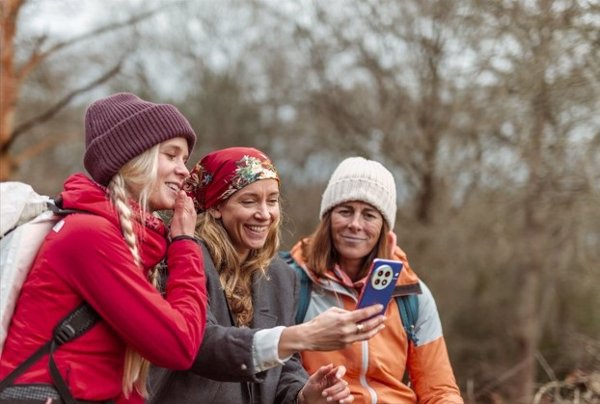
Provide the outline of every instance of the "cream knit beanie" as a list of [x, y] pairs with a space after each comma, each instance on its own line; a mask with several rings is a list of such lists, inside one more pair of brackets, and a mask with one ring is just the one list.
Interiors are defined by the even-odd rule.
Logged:
[[378, 162], [360, 157], [351, 157], [342, 161], [333, 173], [322, 196], [320, 212], [320, 217], [323, 218], [324, 214], [341, 203], [351, 201], [360, 201], [370, 204], [379, 210], [390, 229], [394, 228], [396, 213], [396, 188], [393, 176], [383, 165]]

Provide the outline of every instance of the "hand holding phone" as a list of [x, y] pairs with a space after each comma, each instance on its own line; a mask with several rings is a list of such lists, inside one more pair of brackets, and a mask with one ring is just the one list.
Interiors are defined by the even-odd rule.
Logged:
[[390, 300], [403, 266], [402, 261], [383, 259], [378, 258], [373, 260], [366, 282], [360, 294], [356, 308], [364, 308], [378, 303], [383, 305], [384, 308], [381, 314], [383, 314]]

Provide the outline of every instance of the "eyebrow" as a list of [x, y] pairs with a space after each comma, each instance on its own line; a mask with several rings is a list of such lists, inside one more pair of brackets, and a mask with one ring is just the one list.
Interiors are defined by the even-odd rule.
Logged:
[[161, 144], [161, 149], [166, 150], [172, 150], [183, 151], [183, 149], [181, 146], [173, 144], [163, 144], [162, 146]]
[[358, 207], [360, 208], [357, 208], [353, 205], [350, 203], [342, 203], [336, 208], [344, 208], [354, 210], [359, 210], [371, 212], [377, 212], [379, 211], [375, 208], [366, 204], [365, 204], [364, 208]]
[[[250, 196], [253, 197], [257, 197], [261, 195], [263, 193], [253, 192], [249, 191], [251, 192], [245, 191], [247, 192], [241, 192], [244, 190], [240, 190], [240, 196], [241, 197], [246, 197]], [[275, 195], [279, 196], [280, 194], [280, 192], [279, 191], [275, 191], [267, 194], [267, 197], [275, 196]]]
[[185, 151], [181, 146], [173, 144], [167, 144], [165, 145], [161, 145], [160, 150], [163, 152], [168, 152], [170, 151], [185, 154], [185, 156], [184, 156], [186, 160], [189, 158], [189, 154], [185, 152]]

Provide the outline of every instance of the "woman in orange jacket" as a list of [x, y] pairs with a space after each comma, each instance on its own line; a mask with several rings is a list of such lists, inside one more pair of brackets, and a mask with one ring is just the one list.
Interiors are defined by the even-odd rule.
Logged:
[[[306, 351], [301, 353], [304, 366], [310, 374], [322, 363], [345, 364], [347, 371], [345, 378], [356, 401], [360, 403], [463, 403], [450, 363], [434, 298], [427, 287], [411, 269], [404, 253], [396, 244], [396, 236], [393, 231], [396, 213], [396, 190], [393, 175], [380, 163], [359, 157], [350, 157], [341, 162], [332, 175], [322, 198], [320, 213], [321, 221], [311, 236], [298, 242], [291, 251], [292, 257], [310, 279], [312, 291], [303, 321], [308, 321], [330, 307], [338, 307], [349, 310], [354, 310], [373, 258], [388, 258], [403, 261], [403, 268], [397, 284], [404, 293], [418, 295], [418, 317], [414, 331], [415, 342], [409, 342], [397, 304], [389, 304], [385, 310], [386, 328], [370, 339], [353, 344], [337, 351], [328, 352]], [[404, 371], [408, 371], [410, 383], [403, 383]], [[364, 331], [359, 323], [356, 329], [357, 335]]]

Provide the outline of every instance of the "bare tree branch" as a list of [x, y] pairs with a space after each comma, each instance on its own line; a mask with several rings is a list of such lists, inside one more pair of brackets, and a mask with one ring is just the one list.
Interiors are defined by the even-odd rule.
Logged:
[[78, 138], [79, 134], [71, 132], [65, 132], [63, 133], [47, 136], [42, 140], [28, 147], [12, 158], [12, 163], [17, 167], [23, 164], [25, 161], [29, 161], [39, 155], [43, 152], [61, 143], [63, 143], [69, 140], [73, 140]]
[[126, 20], [112, 23], [74, 37], [62, 42], [59, 42], [42, 52], [36, 50], [31, 55], [25, 64], [18, 69], [15, 76], [18, 81], [22, 81], [32, 70], [51, 55], [63, 49], [89, 39], [93, 39], [108, 32], [113, 32], [122, 28], [128, 27], [136, 24], [157, 14], [167, 8], [185, 3], [187, 1], [183, 0], [164, 5], [132, 17]]
[[96, 79], [82, 87], [79, 88], [72, 91], [43, 113], [19, 125], [13, 132], [11, 138], [3, 147], [3, 151], [7, 151], [10, 147], [19, 136], [31, 129], [31, 128], [49, 120], [50, 119], [63, 108], [71, 102], [75, 97], [92, 89], [107, 81], [121, 70], [123, 60], [121, 60], [115, 66]]

